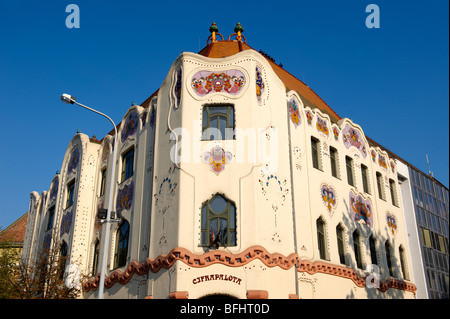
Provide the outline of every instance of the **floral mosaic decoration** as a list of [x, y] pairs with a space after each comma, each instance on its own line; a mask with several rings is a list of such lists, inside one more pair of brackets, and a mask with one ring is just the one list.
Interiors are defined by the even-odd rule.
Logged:
[[335, 208], [337, 204], [336, 192], [335, 191], [332, 187], [326, 184], [322, 184], [321, 187], [321, 197], [330, 214], [332, 213], [333, 208]]
[[121, 139], [122, 143], [124, 143], [128, 137], [134, 135], [136, 132], [138, 127], [139, 121], [139, 117], [137, 112], [134, 111], [130, 113], [125, 121], [123, 130], [122, 131]]
[[262, 72], [261, 70], [257, 65], [256, 70], [256, 94], [258, 103], [261, 104], [262, 100], [262, 96], [264, 92], [265, 87], [264, 82], [262, 78]]
[[296, 129], [297, 127], [297, 126], [301, 124], [301, 120], [299, 110], [299, 104], [294, 96], [288, 102], [289, 114], [291, 119]]
[[382, 167], [386, 169], [387, 169], [387, 165], [385, 156], [384, 156], [380, 154], [378, 156], [378, 164]]
[[307, 123], [310, 125], [312, 125], [312, 121], [313, 117], [311, 112], [307, 110], [305, 112], [307, 120]]
[[67, 174], [70, 174], [72, 171], [77, 169], [79, 163], [79, 159], [80, 155], [78, 147], [76, 147], [72, 152], [70, 157], [68, 165], [68, 169]]
[[59, 181], [59, 177], [55, 178], [53, 182], [51, 187], [49, 201], [51, 202], [54, 198], [55, 200], [58, 191]]
[[116, 211], [119, 212], [125, 210], [129, 211], [131, 208], [133, 200], [134, 192], [134, 183], [131, 181], [128, 185], [124, 185], [121, 189], [119, 189], [116, 202]]
[[195, 93], [199, 96], [205, 96], [211, 93], [216, 93], [220, 92], [227, 93], [233, 95], [239, 94], [245, 85], [246, 81], [244, 74], [238, 70], [229, 70], [222, 72], [200, 71], [194, 74], [191, 81], [191, 85]]
[[225, 165], [231, 161], [232, 159], [232, 155], [230, 152], [226, 152], [226, 151], [219, 147], [213, 147], [210, 152], [207, 152], [203, 153], [202, 158], [205, 163], [210, 165], [214, 173], [218, 174], [217, 175], [225, 169]]
[[61, 220], [60, 235], [61, 238], [64, 234], [69, 234], [72, 225], [73, 213], [73, 205], [68, 211], [64, 212], [64, 213]]
[[373, 227], [373, 220], [372, 207], [370, 199], [365, 199], [359, 194], [355, 194], [350, 190], [349, 196], [349, 200], [351, 208], [350, 209], [353, 219], [357, 222], [361, 220], [366, 223], [369, 227]]
[[324, 120], [317, 115], [317, 118], [316, 127], [318, 131], [323, 133], [328, 136], [329, 134], [329, 130], [327, 124], [327, 122], [328, 121]]
[[388, 227], [393, 235], [395, 235], [397, 231], [397, 224], [396, 219], [394, 215], [388, 212], [387, 212], [386, 216], [386, 220]]
[[345, 127], [342, 131], [342, 136], [344, 144], [348, 149], [352, 146], [357, 148], [363, 156], [365, 158], [367, 155], [367, 149], [360, 132], [349, 124], [347, 123]]
[[333, 134], [336, 141], [338, 141], [339, 137], [339, 130], [335, 125], [332, 130], [333, 130]]
[[175, 85], [173, 90], [175, 101], [175, 107], [178, 108], [180, 104], [181, 100], [181, 95], [182, 89], [181, 91], [182, 77], [182, 71], [181, 67], [179, 67], [176, 72]]

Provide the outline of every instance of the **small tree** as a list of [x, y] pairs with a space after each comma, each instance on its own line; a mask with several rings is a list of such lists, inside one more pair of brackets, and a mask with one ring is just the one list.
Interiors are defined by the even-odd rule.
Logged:
[[77, 283], [66, 284], [65, 276], [67, 256], [62, 256], [59, 245], [53, 245], [53, 248], [44, 248], [38, 253], [35, 261], [28, 264], [21, 261], [18, 266], [14, 267], [13, 276], [11, 277], [12, 291], [10, 298], [25, 299], [74, 299], [78, 297], [80, 293], [81, 281]]
[[14, 271], [19, 263], [20, 257], [19, 250], [13, 247], [10, 242], [6, 241], [0, 243], [0, 299], [8, 299], [12, 298], [14, 290], [13, 281]]

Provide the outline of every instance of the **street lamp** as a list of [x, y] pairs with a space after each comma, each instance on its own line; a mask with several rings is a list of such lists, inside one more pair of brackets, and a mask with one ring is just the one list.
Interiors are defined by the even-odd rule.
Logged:
[[104, 222], [106, 228], [104, 234], [104, 239], [101, 265], [100, 280], [99, 286], [98, 299], [103, 299], [104, 288], [106, 267], [108, 248], [110, 230], [111, 214], [112, 206], [113, 190], [115, 178], [114, 179], [115, 171], [116, 156], [117, 134], [117, 129], [115, 124], [111, 118], [105, 114], [91, 108], [80, 103], [76, 102], [76, 98], [68, 94], [62, 94], [60, 99], [64, 102], [68, 104], [76, 104], [82, 107], [98, 114], [107, 118], [112, 124], [115, 132], [114, 137], [113, 164], [112, 162], [112, 173], [109, 192], [107, 213], [105, 223]]

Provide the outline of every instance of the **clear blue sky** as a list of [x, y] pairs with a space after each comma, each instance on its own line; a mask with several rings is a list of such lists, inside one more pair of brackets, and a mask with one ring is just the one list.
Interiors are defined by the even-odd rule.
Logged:
[[[363, 128], [367, 135], [423, 171], [427, 172], [426, 154], [428, 154], [435, 177], [449, 187], [449, 0], [417, 1], [394, 0], [302, 1], [134, 1], [73, 0], [62, 1], [0, 0], [0, 103], [2, 130], [0, 165], [0, 228], [5, 228], [28, 210], [30, 192], [48, 190], [56, 171], [61, 169], [63, 157], [68, 144], [78, 129], [90, 136], [95, 135], [100, 139], [111, 130], [110, 123], [97, 115], [80, 108], [60, 103], [59, 96], [64, 92], [74, 95], [80, 102], [105, 112], [118, 123], [133, 101], [140, 103], [160, 87], [172, 63], [182, 51], [197, 52], [206, 45], [210, 25], [214, 20], [225, 37], [232, 33], [236, 22], [241, 22], [248, 44], [256, 50], [262, 49], [284, 65], [285, 69], [305, 82], [342, 117], [349, 117]], [[372, 2], [380, 7], [380, 29], [368, 29], [365, 24], [367, 14], [364, 9]], [[73, 3], [80, 7], [80, 29], [66, 28], [66, 6]]]

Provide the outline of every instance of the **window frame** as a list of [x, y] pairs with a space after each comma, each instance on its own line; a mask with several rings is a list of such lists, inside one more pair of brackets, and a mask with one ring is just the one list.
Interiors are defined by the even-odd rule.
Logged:
[[320, 259], [327, 260], [328, 260], [327, 243], [326, 236], [327, 238], [326, 229], [326, 224], [322, 217], [320, 217], [316, 220], [317, 238], [317, 242], [319, 251], [319, 255]]
[[76, 180], [74, 179], [73, 179], [68, 183], [67, 184], [67, 192], [66, 205], [65, 209], [66, 209], [72, 206], [74, 202], [74, 201], [75, 185]]
[[379, 198], [383, 200], [387, 200], [386, 199], [384, 191], [384, 186], [383, 177], [381, 173], [380, 172], [376, 172], [376, 177], [378, 193]]
[[130, 148], [122, 154], [122, 158], [121, 179], [121, 183], [122, 183], [134, 175], [134, 153], [135, 149], [133, 145], [131, 148]]
[[106, 167], [102, 169], [100, 173], [100, 184], [99, 197], [103, 196], [105, 194], [106, 186], [106, 181], [107, 169]]
[[[130, 223], [125, 219], [123, 219], [118, 226], [116, 233], [116, 244], [114, 254], [114, 268], [118, 268], [126, 266], [127, 262], [129, 246], [130, 234]], [[122, 228], [126, 225], [128, 229], [125, 230], [125, 232], [122, 232]], [[125, 245], [121, 244], [125, 242]]]
[[329, 147], [330, 159], [331, 173], [333, 177], [340, 179], [339, 168], [339, 160], [338, 153], [337, 149], [331, 146]]
[[369, 174], [368, 167], [363, 164], [361, 164], [361, 173], [362, 179], [363, 191], [368, 194], [370, 194], [369, 181]]
[[354, 251], [355, 256], [355, 260], [357, 268], [362, 269], [363, 269], [362, 251], [361, 242], [361, 236], [360, 232], [356, 229], [353, 233], [352, 235]]
[[313, 168], [320, 170], [321, 170], [321, 166], [320, 149], [320, 140], [316, 138], [313, 136], [311, 136], [311, 155]]
[[338, 252], [340, 263], [345, 265], [346, 263], [346, 259], [345, 240], [345, 231], [344, 227], [340, 224], [339, 223], [336, 227], [336, 234], [337, 238]]
[[395, 181], [393, 179], [389, 179], [389, 189], [390, 187], [391, 200], [393, 205], [398, 207], [399, 205], [397, 197], [397, 190]]
[[[216, 193], [208, 200], [203, 203], [201, 208], [200, 229], [201, 227], [200, 240], [200, 246], [213, 248], [214, 242], [211, 242], [211, 237], [214, 233], [214, 228], [212, 230], [211, 221], [215, 219], [217, 224], [216, 229], [218, 235], [222, 229], [220, 229], [221, 225], [221, 220], [226, 220], [226, 243], [220, 242], [220, 246], [216, 242], [216, 248], [221, 247], [233, 247], [237, 246], [237, 234], [236, 230], [237, 226], [237, 220], [236, 207], [235, 203], [222, 194]], [[226, 207], [221, 211], [217, 213], [210, 205], [217, 197], [221, 197], [226, 203]]]
[[354, 187], [355, 186], [354, 173], [353, 164], [353, 160], [351, 157], [347, 156], [345, 158], [346, 164], [347, 178], [347, 182], [349, 185]]
[[[233, 104], [227, 103], [222, 104], [219, 103], [215, 104], [205, 104], [202, 108], [202, 141], [227, 140], [236, 140], [235, 129], [235, 109]], [[226, 126], [224, 129], [225, 136], [220, 136], [221, 138], [211, 133], [220, 132], [220, 135], [223, 135], [221, 128], [221, 119], [225, 119]], [[210, 122], [215, 118], [217, 122], [217, 127], [212, 127]], [[217, 111], [217, 109], [226, 107], [227, 109], [226, 113], [221, 112]], [[227, 136], [230, 129], [232, 130], [232, 136]], [[214, 128], [216, 130], [209, 131]], [[216, 108], [215, 112], [212, 111]], [[212, 134], [214, 138], [211, 138]]]

